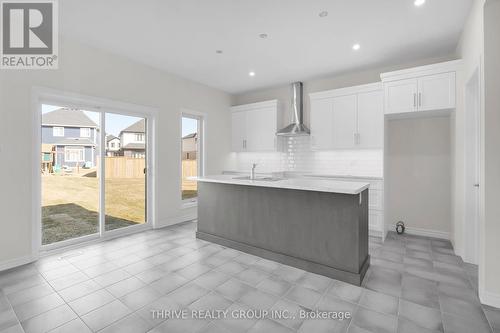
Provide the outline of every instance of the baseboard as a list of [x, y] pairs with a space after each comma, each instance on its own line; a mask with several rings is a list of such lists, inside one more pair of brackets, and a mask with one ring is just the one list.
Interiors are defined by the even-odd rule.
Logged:
[[500, 308], [500, 294], [491, 293], [486, 291], [480, 291], [479, 294], [480, 300], [482, 304], [497, 308]]
[[[445, 232], [436, 230], [419, 228], [415, 228], [406, 226], [405, 231], [406, 234], [420, 236], [435, 238], [450, 240], [451, 239], [450, 234], [449, 232]], [[396, 226], [392, 225], [389, 231], [395, 231]]]
[[27, 255], [29, 256], [24, 256], [22, 257], [4, 261], [0, 263], [0, 272], [13, 268], [27, 264], [28, 264], [37, 260], [37, 256], [33, 255]]
[[194, 220], [197, 219], [197, 213], [195, 212], [193, 213], [187, 214], [172, 218], [166, 219], [158, 223], [158, 225], [155, 225], [155, 228], [161, 228], [181, 223]]

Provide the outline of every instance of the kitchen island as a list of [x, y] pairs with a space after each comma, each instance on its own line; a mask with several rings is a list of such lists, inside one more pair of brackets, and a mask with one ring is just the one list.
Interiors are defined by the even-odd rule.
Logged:
[[258, 256], [353, 284], [360, 285], [369, 266], [368, 243], [368, 183], [299, 178], [285, 179], [263, 178], [252, 180], [232, 175], [207, 176], [198, 179], [198, 224], [197, 237], [212, 242]]

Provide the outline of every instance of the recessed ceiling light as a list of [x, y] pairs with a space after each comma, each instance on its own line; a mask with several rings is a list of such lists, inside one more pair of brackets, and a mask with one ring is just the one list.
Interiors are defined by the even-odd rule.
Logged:
[[216, 50], [215, 52], [218, 54], [222, 54], [224, 52], [221, 50]]
[[263, 39], [266, 39], [268, 36], [269, 35], [265, 33], [261, 33], [260, 35], [259, 33], [259, 37]]
[[360, 49], [361, 45], [360, 47], [360, 44], [357, 43], [353, 45], [352, 48], [352, 49], [356, 51]]
[[414, 5], [418, 7], [424, 5], [426, 1], [427, 0], [415, 0]]
[[255, 77], [255, 72], [251, 71], [249, 72], [249, 76], [253, 77], [254, 75]]
[[324, 17], [328, 16], [328, 11], [323, 11], [319, 13], [319, 17], [323, 18]]

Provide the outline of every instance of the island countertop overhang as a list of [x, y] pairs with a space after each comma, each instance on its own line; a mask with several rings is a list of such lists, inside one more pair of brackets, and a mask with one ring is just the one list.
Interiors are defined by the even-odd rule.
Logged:
[[298, 178], [288, 178], [270, 181], [262, 180], [236, 179], [238, 178], [233, 175], [213, 175], [196, 178], [197, 182], [217, 183], [226, 184], [261, 187], [298, 190], [320, 192], [347, 194], [356, 195], [361, 193], [365, 190], [369, 188], [370, 184], [365, 182], [340, 181], [336, 180], [322, 179]]

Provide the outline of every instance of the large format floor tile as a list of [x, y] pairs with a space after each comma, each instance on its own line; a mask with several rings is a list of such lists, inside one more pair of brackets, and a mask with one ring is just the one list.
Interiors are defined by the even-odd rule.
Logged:
[[[86, 332], [219, 332], [332, 332], [366, 333], [381, 332], [414, 333], [489, 332], [500, 333], [500, 310], [481, 305], [477, 293], [477, 266], [466, 264], [454, 254], [450, 241], [389, 233], [385, 243], [370, 237], [371, 265], [361, 287], [355, 286], [194, 238], [197, 224], [192, 222], [156, 230], [152, 230], [82, 247], [60, 254], [43, 258], [35, 263], [0, 273], [0, 333], [43, 332], [75, 333]], [[318, 319], [320, 313], [336, 314], [334, 318]], [[257, 317], [263, 311], [268, 311], [268, 317]]]

